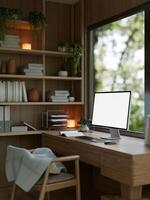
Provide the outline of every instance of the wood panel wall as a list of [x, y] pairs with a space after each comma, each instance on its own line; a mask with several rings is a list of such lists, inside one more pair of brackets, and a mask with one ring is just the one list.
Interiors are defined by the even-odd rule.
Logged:
[[143, 4], [143, 3], [150, 2], [150, 0], [107, 0], [103, 1], [97, 0], [86, 0], [85, 3], [85, 20], [86, 26], [88, 26], [96, 23], [100, 21], [111, 17], [112, 16], [117, 15], [130, 9]]

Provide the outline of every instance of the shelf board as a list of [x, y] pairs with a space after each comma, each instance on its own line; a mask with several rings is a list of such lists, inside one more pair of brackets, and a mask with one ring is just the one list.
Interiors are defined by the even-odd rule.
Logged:
[[14, 22], [11, 20], [7, 20], [7, 27], [9, 28], [23, 30], [31, 30], [31, 27], [29, 22], [28, 21], [18, 20]]
[[47, 0], [47, 2], [61, 3], [67, 4], [71, 4], [71, 5], [76, 3], [80, 0]]
[[18, 131], [20, 132], [6, 132], [0, 133], [0, 137], [9, 136], [14, 136], [27, 135], [41, 135], [42, 133], [42, 131], [30, 131], [22, 132]]
[[23, 105], [21, 106], [28, 105], [32, 105], [35, 106], [33, 105], [37, 106], [35, 105], [40, 106], [44, 105], [42, 106], [47, 105], [83, 105], [83, 102], [62, 102], [58, 103], [52, 102], [0, 102], [1, 107], [3, 105], [8, 105], [12, 106], [15, 105], [13, 106], [20, 105], [20, 106]]
[[63, 81], [67, 80], [65, 81], [69, 80], [67, 81], [72, 80], [70, 81], [75, 80], [82, 80], [82, 77], [67, 77], [53, 76], [33, 76], [19, 75], [2, 74], [0, 74], [0, 78], [9, 79], [34, 79], [49, 80], [65, 80]]
[[55, 51], [41, 50], [33, 50], [35, 49], [29, 50], [21, 49], [17, 48], [19, 49], [15, 48], [6, 48], [0, 47], [0, 52], [3, 53], [10, 53], [21, 54], [36, 55], [45, 55], [53, 57], [73, 57], [73, 54], [71, 53], [67, 53]]

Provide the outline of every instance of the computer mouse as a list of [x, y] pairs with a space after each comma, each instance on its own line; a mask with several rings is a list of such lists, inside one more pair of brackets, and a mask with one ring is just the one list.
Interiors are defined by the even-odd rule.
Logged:
[[117, 143], [112, 141], [111, 141], [107, 141], [103, 143], [106, 145], [112, 145]]

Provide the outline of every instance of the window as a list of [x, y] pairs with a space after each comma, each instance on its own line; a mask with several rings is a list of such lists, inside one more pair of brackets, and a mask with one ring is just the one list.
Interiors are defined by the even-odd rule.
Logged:
[[[90, 80], [90, 85], [89, 83], [90, 91], [89, 107], [93, 101], [94, 92], [103, 91], [115, 91], [132, 90], [132, 99], [129, 130], [134, 131], [142, 132], [144, 129], [144, 81], [145, 79], [144, 74], [145, 58], [144, 53], [145, 45], [145, 14], [144, 10], [124, 18], [111, 22], [91, 28], [89, 40], [90, 40], [90, 74], [89, 72]], [[89, 111], [90, 115], [92, 111], [92, 107], [91, 106]]]

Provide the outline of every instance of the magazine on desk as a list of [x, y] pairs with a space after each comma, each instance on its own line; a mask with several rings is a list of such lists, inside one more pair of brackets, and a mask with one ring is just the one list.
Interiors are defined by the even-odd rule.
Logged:
[[69, 137], [73, 137], [84, 136], [84, 134], [83, 133], [76, 130], [73, 130], [69, 131], [60, 131], [60, 135], [62, 136]]

